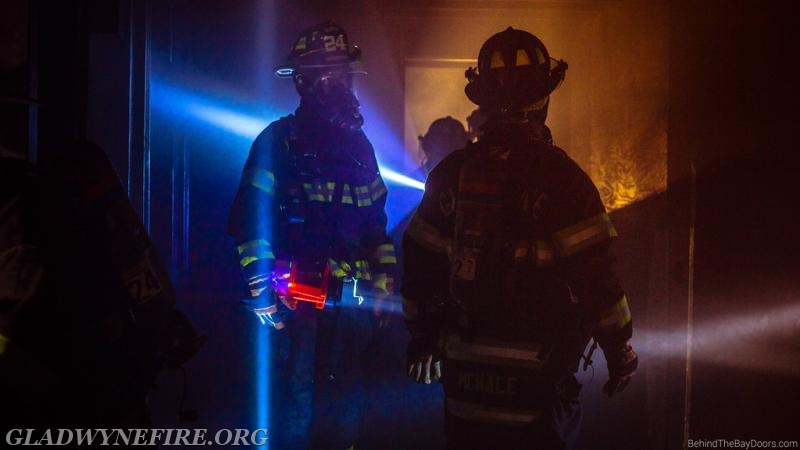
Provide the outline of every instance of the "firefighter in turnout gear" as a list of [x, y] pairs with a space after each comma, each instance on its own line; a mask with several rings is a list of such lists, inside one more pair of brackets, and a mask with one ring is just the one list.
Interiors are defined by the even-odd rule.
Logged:
[[450, 116], [447, 116], [433, 121], [429, 127], [428, 132], [424, 135], [419, 136], [421, 160], [421, 165], [427, 176], [440, 161], [454, 150], [463, 148], [469, 140], [469, 136], [462, 123]]
[[6, 412], [13, 416], [3, 423], [32, 428], [84, 428], [88, 426], [118, 427], [131, 426], [147, 427], [149, 420], [146, 398], [161, 367], [177, 368], [190, 359], [206, 341], [197, 334], [187, 317], [175, 308], [176, 296], [170, 280], [146, 231], [102, 148], [85, 141], [66, 145], [60, 154], [45, 157], [40, 166], [0, 157], [4, 193], [0, 206], [6, 213], [0, 221], [0, 260], [0, 293], [0, 387]]
[[363, 121], [352, 86], [353, 76], [359, 73], [360, 50], [349, 43], [345, 30], [330, 21], [304, 30], [295, 41], [284, 64], [275, 68], [276, 76], [292, 78], [301, 100], [295, 112], [270, 124], [253, 142], [231, 213], [229, 231], [236, 241], [241, 271], [248, 290], [246, 305], [274, 330], [271, 336], [271, 407], [270, 442], [277, 448], [321, 448], [344, 449], [356, 442], [364, 394], [362, 362], [377, 327], [377, 303], [391, 293], [396, 262], [394, 247], [387, 234], [384, 207], [387, 193], [371, 145], [361, 128]]
[[565, 152], [554, 145], [545, 121], [550, 94], [564, 80], [566, 62], [552, 60], [543, 44], [531, 33], [510, 28], [489, 38], [480, 50], [477, 69], [468, 69], [466, 94], [488, 117], [478, 141], [444, 159], [430, 174], [422, 201], [404, 236], [404, 315], [412, 337], [408, 351], [408, 374], [423, 383], [439, 378], [444, 383], [447, 448], [569, 448], [574, 444], [581, 418], [577, 400], [580, 386], [573, 376], [586, 345], [593, 337], [607, 356], [609, 379], [602, 389], [610, 396], [624, 388], [637, 368], [638, 359], [630, 344], [632, 325], [626, 296], [615, 274], [611, 244], [616, 232], [590, 179]]

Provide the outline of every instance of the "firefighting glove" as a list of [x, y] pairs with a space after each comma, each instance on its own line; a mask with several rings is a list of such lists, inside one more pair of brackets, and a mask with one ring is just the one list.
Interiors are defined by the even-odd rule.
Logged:
[[242, 300], [245, 307], [256, 314], [262, 325], [268, 325], [276, 330], [281, 330], [284, 328], [283, 317], [284, 310], [279, 309], [276, 299], [277, 295], [273, 292], [268, 277], [261, 279], [253, 279], [248, 284], [250, 292], [250, 297]]
[[386, 312], [391, 307], [390, 303], [394, 290], [394, 277], [384, 274], [377, 274], [372, 284], [372, 297], [373, 301], [372, 310], [373, 314], [377, 319], [379, 328], [383, 328], [388, 325], [392, 316]]
[[610, 348], [603, 347], [603, 351], [606, 359], [609, 375], [609, 379], [605, 384], [602, 391], [611, 397], [616, 393], [620, 392], [628, 385], [638, 366], [638, 357], [628, 341], [622, 345], [615, 346]]
[[408, 346], [407, 355], [407, 375], [419, 383], [430, 384], [432, 380], [439, 380], [442, 376], [442, 365], [441, 356], [435, 350], [435, 339], [425, 338], [413, 338]]
[[409, 362], [407, 375], [419, 383], [431, 384], [431, 380], [438, 380], [442, 378], [441, 367], [441, 360], [438, 358], [434, 359], [434, 355], [430, 354], [425, 356], [422, 356], [415, 361]]

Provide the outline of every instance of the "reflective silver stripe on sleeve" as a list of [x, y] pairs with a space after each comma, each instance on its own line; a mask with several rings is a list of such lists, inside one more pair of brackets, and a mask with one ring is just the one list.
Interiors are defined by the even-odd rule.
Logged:
[[387, 193], [387, 189], [381, 177], [379, 175], [369, 186], [371, 200], [374, 202], [375, 201]]
[[[368, 185], [356, 186], [352, 188], [352, 192], [355, 196], [355, 202], [358, 207], [363, 207], [370, 206], [380, 198], [386, 194], [387, 190], [382, 178], [379, 176]], [[347, 188], [343, 194], [343, 203], [353, 203], [353, 198], [348, 189]]]
[[590, 247], [598, 243], [617, 236], [616, 231], [607, 213], [602, 213], [595, 216], [563, 229], [555, 233], [554, 240], [561, 256], [568, 256]]
[[406, 231], [406, 235], [425, 247], [437, 253], [450, 255], [452, 251], [452, 240], [444, 237], [436, 228], [429, 224], [417, 214], [415, 213]]
[[626, 296], [624, 296], [616, 303], [601, 313], [600, 321], [598, 325], [601, 330], [607, 331], [620, 329], [627, 325], [632, 319], [631, 314]]
[[274, 195], [275, 177], [273, 173], [267, 170], [258, 168], [251, 168], [246, 170], [243, 177], [246, 184], [248, 184], [270, 195]]
[[518, 242], [514, 252], [514, 258], [518, 263], [528, 260], [533, 260], [537, 267], [542, 267], [551, 266], [555, 259], [555, 249], [552, 244], [544, 241], [537, 241], [531, 244], [528, 240], [523, 240]]

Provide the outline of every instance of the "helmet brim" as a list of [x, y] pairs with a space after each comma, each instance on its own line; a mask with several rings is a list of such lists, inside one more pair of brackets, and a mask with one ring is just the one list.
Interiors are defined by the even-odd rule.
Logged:
[[366, 71], [352, 67], [352, 64], [335, 64], [313, 65], [307, 65], [295, 66], [287, 64], [284, 64], [277, 66], [273, 69], [276, 76], [280, 78], [292, 78], [297, 72], [301, 72], [305, 70], [309, 70], [322, 69], [332, 67], [351, 66], [347, 73], [359, 75], [367, 75]]
[[289, 78], [294, 76], [297, 71], [310, 70], [322, 69], [332, 67], [339, 67], [346, 66], [350, 69], [347, 73], [356, 74], [366, 74], [361, 65], [361, 50], [356, 46], [352, 46], [347, 56], [340, 61], [318, 64], [298, 64], [287, 61], [274, 67], [273, 71], [276, 76], [280, 78]]

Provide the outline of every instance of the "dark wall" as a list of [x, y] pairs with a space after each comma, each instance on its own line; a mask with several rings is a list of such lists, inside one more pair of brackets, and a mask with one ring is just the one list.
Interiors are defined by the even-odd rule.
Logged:
[[[797, 322], [780, 319], [798, 314], [796, 306], [800, 285], [797, 278], [799, 241], [795, 228], [798, 220], [796, 170], [797, 69], [794, 46], [798, 39], [798, 27], [789, 3], [736, 1], [716, 2], [674, 2], [672, 7], [670, 75], [670, 123], [669, 146], [673, 217], [683, 226], [694, 225], [692, 312], [693, 345], [689, 371], [690, 383], [688, 435], [693, 439], [738, 438], [769, 440], [794, 438], [791, 408], [800, 398], [797, 382], [800, 372]], [[675, 253], [688, 243], [688, 231], [676, 241]], [[696, 183], [691, 183], [692, 166], [696, 174]]]

